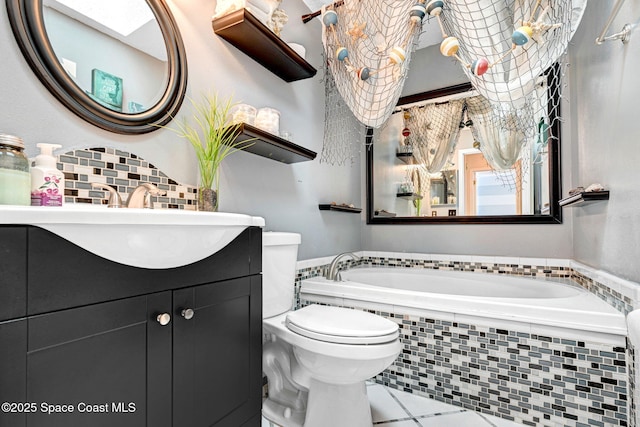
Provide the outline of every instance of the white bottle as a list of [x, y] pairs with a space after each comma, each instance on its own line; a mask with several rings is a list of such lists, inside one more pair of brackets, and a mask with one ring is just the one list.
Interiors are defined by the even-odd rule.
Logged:
[[56, 160], [53, 154], [53, 150], [62, 146], [58, 144], [54, 144], [40, 143], [36, 146], [41, 149], [41, 154], [37, 155], [35, 159], [35, 166], [31, 168], [31, 206], [62, 206], [64, 201], [64, 174], [56, 166]]

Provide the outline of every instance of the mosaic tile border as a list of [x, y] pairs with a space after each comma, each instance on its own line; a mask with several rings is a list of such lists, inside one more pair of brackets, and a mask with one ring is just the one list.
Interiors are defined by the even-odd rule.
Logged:
[[579, 285], [606, 302], [610, 305], [626, 315], [627, 314], [634, 310], [634, 302], [631, 297], [624, 295], [620, 292], [580, 272], [573, 270], [571, 278]]
[[106, 191], [92, 188], [91, 183], [96, 182], [109, 185], [119, 192], [125, 203], [129, 194], [141, 183], [148, 182], [167, 192], [166, 196], [151, 196], [155, 208], [164, 209], [175, 209], [196, 210], [197, 204], [197, 187], [182, 185], [171, 179], [152, 164], [134, 154], [111, 148], [96, 147], [94, 148], [74, 150], [57, 156], [57, 168], [65, 174], [65, 203], [108, 204], [108, 195]]
[[[557, 265], [538, 265], [531, 263], [515, 263], [511, 262], [519, 259], [496, 257], [479, 257], [493, 260], [493, 262], [481, 261], [469, 261], [455, 260], [456, 257], [442, 255], [408, 254], [404, 257], [399, 257], [394, 254], [390, 256], [385, 256], [378, 252], [361, 251], [355, 253], [360, 256], [360, 260], [356, 261], [349, 259], [338, 262], [338, 271], [359, 266], [379, 266], [405, 268], [421, 268], [480, 273], [481, 274], [504, 274], [544, 280], [553, 280], [581, 286], [601, 299], [619, 311], [626, 315], [640, 305], [632, 293], [640, 291], [640, 285], [626, 283], [626, 289], [614, 289], [615, 283], [602, 283], [600, 273], [580, 264], [566, 260], [557, 260]], [[313, 265], [313, 260], [307, 260], [298, 263], [303, 267], [298, 269], [295, 286], [298, 296], [300, 282], [305, 279], [320, 276], [326, 276], [328, 265], [323, 263], [327, 258], [320, 258], [321, 265]], [[617, 281], [611, 275], [609, 281]], [[475, 258], [459, 256], [460, 259]], [[617, 279], [621, 283], [625, 281]]]

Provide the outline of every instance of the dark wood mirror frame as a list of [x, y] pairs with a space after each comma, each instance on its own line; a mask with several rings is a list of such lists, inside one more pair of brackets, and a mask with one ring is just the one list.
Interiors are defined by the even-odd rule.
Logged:
[[164, 125], [170, 121], [180, 107], [185, 96], [187, 81], [187, 68], [186, 55], [180, 32], [168, 6], [164, 0], [146, 0], [154, 14], [161, 30], [167, 50], [168, 64], [168, 73], [167, 86], [160, 100], [151, 108], [143, 112], [130, 114], [114, 111], [100, 104], [87, 95], [81, 88], [77, 86], [65, 71], [56, 56], [47, 36], [44, 24], [42, 0], [6, 0], [7, 11], [13, 33], [26, 60], [38, 78], [59, 101], [74, 113], [86, 121], [105, 130], [121, 134], [142, 134], [157, 130], [159, 125]]
[[[549, 117], [553, 135], [558, 135], [548, 143], [549, 161], [549, 187], [550, 207], [549, 214], [541, 215], [498, 215], [476, 216], [398, 217], [376, 217], [373, 197], [374, 193], [373, 153], [374, 147], [373, 128], [367, 128], [365, 145], [366, 149], [367, 224], [381, 224], [385, 225], [396, 224], [518, 224], [558, 224], [562, 223], [561, 209], [558, 202], [561, 194], [561, 162], [560, 155], [561, 133], [560, 119], [556, 116], [560, 116], [560, 103], [558, 91], [549, 87]], [[472, 90], [472, 84], [468, 83], [399, 98], [397, 106], [400, 106], [459, 93]], [[557, 81], [558, 65], [552, 67], [547, 74], [549, 85]]]

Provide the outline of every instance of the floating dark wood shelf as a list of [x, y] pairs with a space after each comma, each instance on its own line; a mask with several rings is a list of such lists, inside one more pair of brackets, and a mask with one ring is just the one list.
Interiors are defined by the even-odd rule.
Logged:
[[397, 193], [397, 197], [409, 200], [420, 200], [424, 197], [416, 193], [412, 193], [408, 192], [406, 193]]
[[583, 192], [575, 194], [560, 200], [558, 204], [562, 207], [570, 207], [579, 206], [591, 202], [605, 200], [609, 200], [609, 191], [596, 191], [592, 192]]
[[383, 211], [385, 210], [379, 210], [381, 211], [376, 210], [374, 214], [377, 217], [396, 217], [397, 214], [393, 212]]
[[266, 68], [287, 82], [291, 82], [312, 77], [316, 74], [317, 70], [298, 54], [285, 42], [249, 12], [244, 8], [213, 20], [212, 24], [214, 32]]
[[328, 204], [319, 204], [319, 210], [327, 210], [343, 212], [354, 213], [359, 213], [363, 210], [360, 208], [358, 208], [340, 205]]
[[249, 124], [243, 123], [240, 127], [236, 141], [245, 142], [238, 145], [238, 148], [242, 148], [245, 151], [284, 163], [294, 163], [311, 160], [315, 159], [317, 153], [300, 146]]
[[396, 152], [396, 157], [402, 161], [407, 164], [412, 165], [417, 163], [415, 157], [414, 157], [412, 152]]

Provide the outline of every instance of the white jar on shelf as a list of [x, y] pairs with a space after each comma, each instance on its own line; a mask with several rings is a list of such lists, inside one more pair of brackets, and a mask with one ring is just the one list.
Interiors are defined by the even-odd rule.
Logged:
[[265, 107], [258, 110], [255, 123], [256, 127], [275, 135], [279, 135], [280, 112], [274, 108]]

